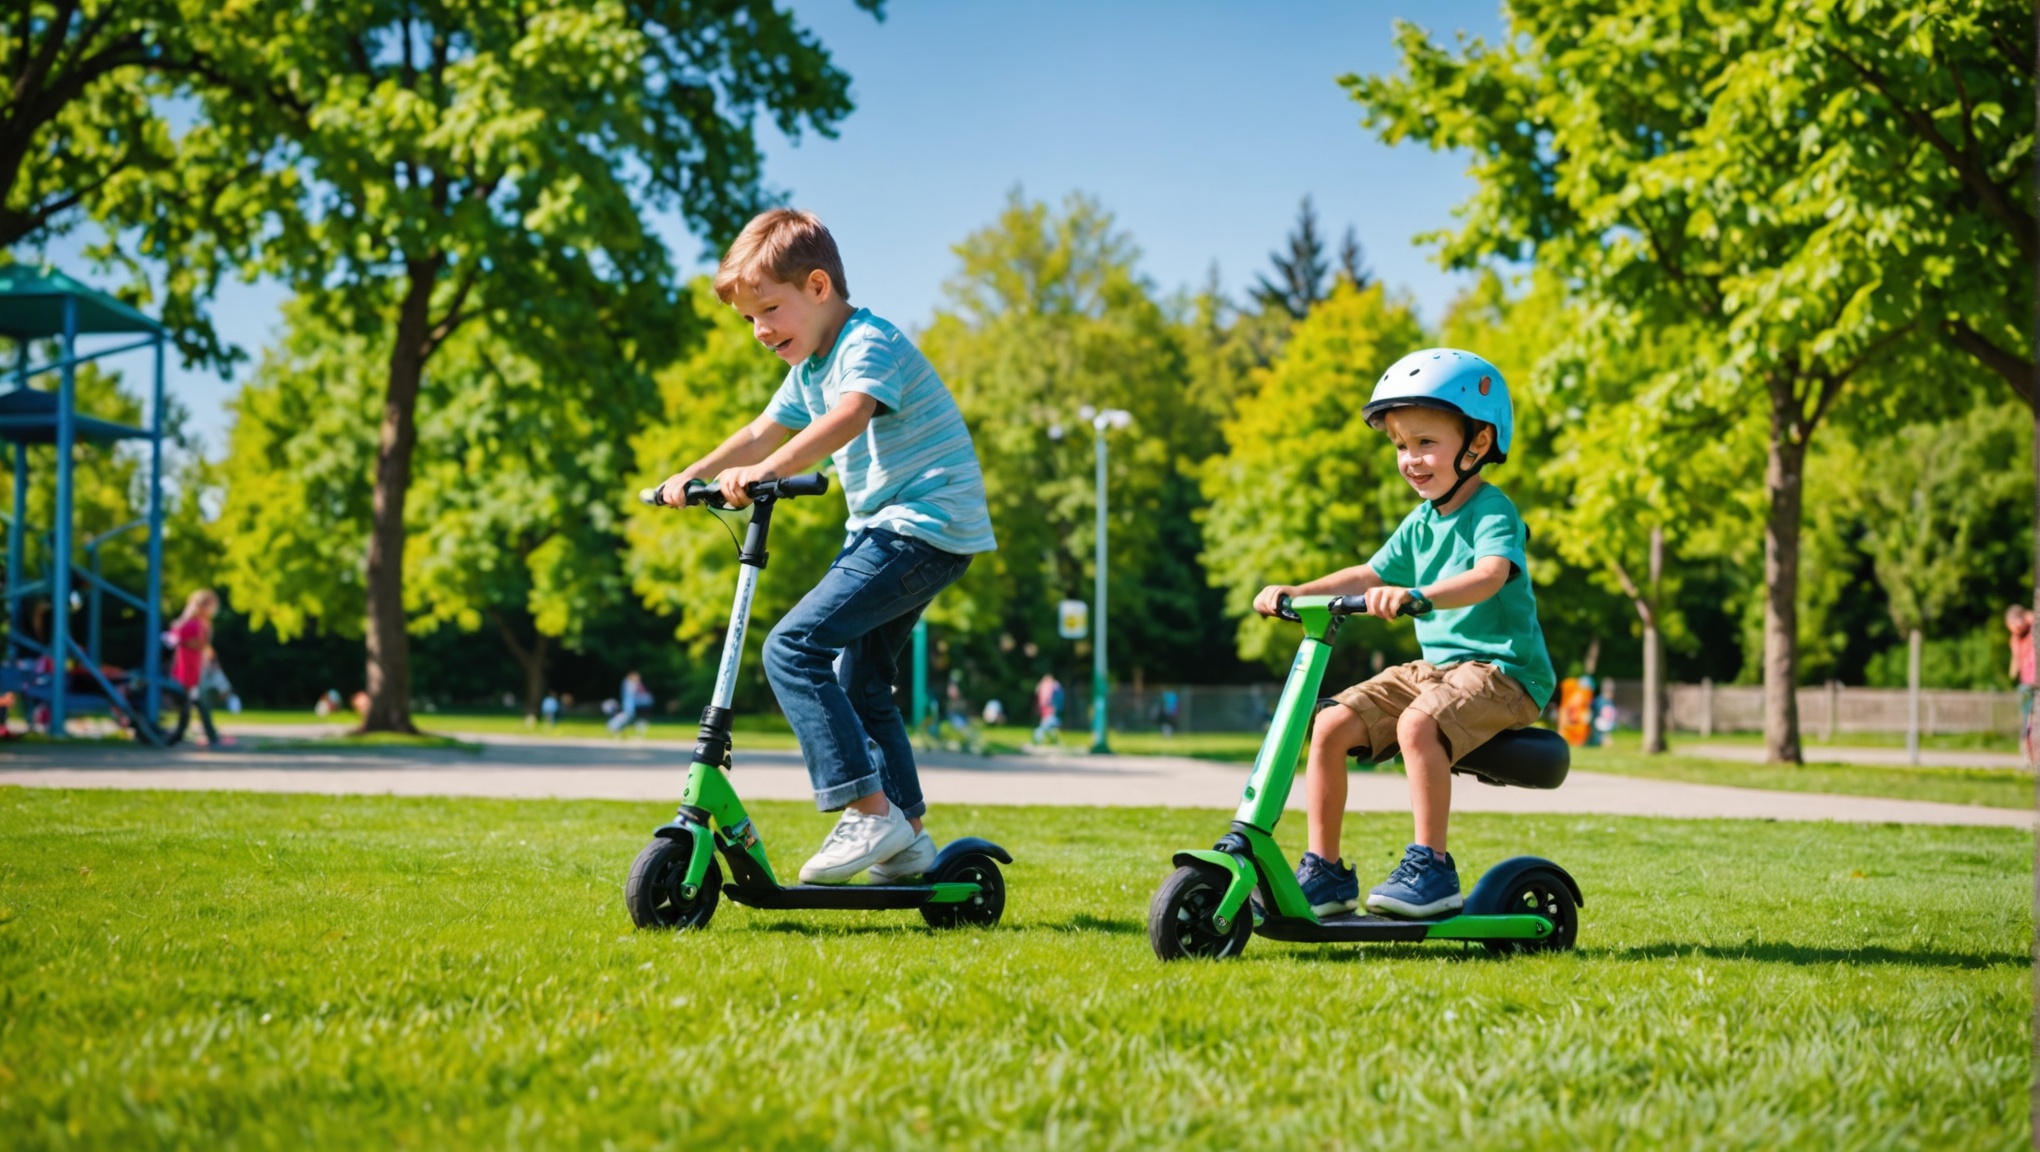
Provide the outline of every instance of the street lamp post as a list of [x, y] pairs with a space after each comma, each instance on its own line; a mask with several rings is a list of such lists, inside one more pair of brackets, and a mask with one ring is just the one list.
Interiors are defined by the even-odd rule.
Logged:
[[1093, 622], [1093, 742], [1091, 750], [1094, 754], [1109, 754], [1108, 727], [1109, 687], [1107, 673], [1107, 429], [1125, 429], [1133, 421], [1130, 412], [1117, 409], [1094, 410], [1088, 406], [1079, 411], [1082, 417], [1091, 421], [1095, 435], [1096, 496], [1095, 559]]

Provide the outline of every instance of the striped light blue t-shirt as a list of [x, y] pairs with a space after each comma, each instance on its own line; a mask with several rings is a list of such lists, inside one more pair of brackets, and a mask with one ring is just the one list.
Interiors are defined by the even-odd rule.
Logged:
[[766, 417], [796, 433], [833, 408], [846, 391], [871, 395], [879, 406], [864, 432], [834, 453], [832, 458], [849, 507], [848, 530], [852, 534], [869, 527], [885, 528], [955, 554], [975, 554], [996, 550], [981, 469], [969, 431], [950, 393], [924, 355], [893, 325], [861, 308], [851, 315], [826, 356], [815, 356], [792, 368], [765, 411]]

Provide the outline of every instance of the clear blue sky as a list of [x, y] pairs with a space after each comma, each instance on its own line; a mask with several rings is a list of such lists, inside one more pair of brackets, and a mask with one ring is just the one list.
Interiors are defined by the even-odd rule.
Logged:
[[[1445, 37], [1461, 30], [1492, 39], [1500, 30], [1494, 0], [1261, 4], [1150, 0], [1077, 3], [1066, 0], [891, 0], [881, 23], [842, 0], [804, 0], [793, 5], [852, 78], [856, 108], [834, 141], [810, 136], [795, 145], [766, 128], [767, 181], [824, 218], [838, 237], [857, 302], [910, 327], [925, 324], [954, 268], [953, 244], [993, 219], [1011, 188], [1054, 202], [1077, 190], [1097, 198], [1140, 245], [1145, 272], [1164, 290], [1201, 284], [1215, 263], [1227, 291], [1241, 296], [1289, 230], [1302, 196], [1313, 195], [1328, 236], [1355, 225], [1377, 277], [1413, 294], [1427, 320], [1436, 320], [1462, 280], [1440, 270], [1412, 237], [1451, 223], [1450, 208], [1469, 193], [1464, 157], [1376, 145], [1334, 77], [1393, 68], [1392, 28], [1399, 15]], [[257, 355], [270, 336], [283, 292], [273, 284], [235, 285], [220, 297], [214, 311], [225, 336]], [[232, 381], [172, 368], [171, 382], [215, 454], [223, 448]], [[668, 234], [682, 262], [701, 257], [701, 242], [669, 225]], [[52, 246], [51, 257], [91, 279], [73, 241]]]

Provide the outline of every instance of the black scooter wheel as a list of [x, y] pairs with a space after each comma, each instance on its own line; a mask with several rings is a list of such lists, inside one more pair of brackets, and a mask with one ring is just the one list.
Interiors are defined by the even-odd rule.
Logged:
[[708, 925], [721, 896], [722, 878], [719, 864], [712, 855], [701, 886], [691, 899], [683, 898], [681, 889], [692, 849], [692, 836], [656, 838], [642, 850], [632, 865], [625, 891], [626, 904], [636, 927], [643, 929], [702, 929]]
[[1252, 932], [1251, 910], [1244, 906], [1226, 931], [1220, 931], [1212, 921], [1231, 879], [1215, 867], [1183, 866], [1166, 879], [1151, 903], [1148, 926], [1151, 945], [1159, 958], [1165, 961], [1196, 957], [1215, 958], [1237, 957], [1245, 949]]
[[974, 852], [959, 855], [925, 878], [931, 883], [964, 882], [977, 884], [980, 891], [963, 902], [922, 905], [919, 909], [928, 926], [941, 929], [971, 926], [994, 927], [1002, 917], [1005, 900], [1003, 876], [997, 862], [990, 856]]
[[1527, 914], [1541, 916], [1553, 923], [1553, 932], [1540, 940], [1516, 939], [1483, 941], [1486, 948], [1495, 953], [1523, 953], [1570, 950], [1575, 946], [1578, 929], [1578, 911], [1568, 886], [1561, 877], [1547, 870], [1533, 869], [1516, 878], [1509, 886], [1498, 906], [1478, 910], [1485, 914]]

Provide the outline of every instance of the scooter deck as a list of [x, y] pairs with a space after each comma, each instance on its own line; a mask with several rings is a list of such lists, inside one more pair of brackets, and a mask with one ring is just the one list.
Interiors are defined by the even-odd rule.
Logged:
[[1347, 913], [1315, 922], [1298, 917], [1273, 916], [1266, 919], [1254, 929], [1257, 934], [1270, 939], [1298, 943], [1423, 941], [1441, 921], [1408, 921], [1376, 916]]
[[880, 910], [918, 908], [931, 903], [948, 903], [967, 898], [978, 891], [977, 885], [966, 883], [881, 885], [825, 885], [803, 884], [765, 888], [744, 886], [725, 884], [724, 893], [735, 902], [757, 908], [774, 910], [805, 909]]

